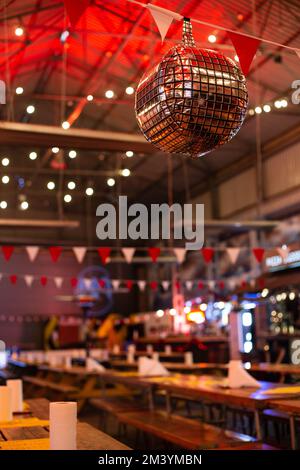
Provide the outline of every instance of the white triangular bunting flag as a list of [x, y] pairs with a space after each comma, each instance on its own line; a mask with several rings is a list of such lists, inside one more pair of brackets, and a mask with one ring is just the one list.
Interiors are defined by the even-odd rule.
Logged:
[[191, 290], [193, 286], [193, 281], [185, 281], [185, 285], [188, 290]]
[[131, 263], [135, 252], [135, 248], [122, 248], [122, 250], [121, 250], [127, 262], [127, 263]]
[[144, 291], [146, 286], [146, 281], [144, 280], [139, 280], [138, 282], [137, 280], [138, 287], [140, 291]]
[[233, 279], [228, 280], [227, 283], [230, 290], [231, 288], [231, 290], [235, 289], [236, 285], [236, 281]]
[[213, 280], [209, 281], [208, 282], [209, 289], [214, 289], [215, 285], [215, 281], [211, 281]]
[[232, 264], [235, 264], [238, 258], [240, 252], [240, 248], [236, 248], [235, 247], [231, 248], [227, 248], [226, 250], [229, 258]]
[[112, 280], [111, 282], [114, 290], [118, 290], [118, 289], [120, 285], [120, 280]]
[[162, 281], [161, 283], [164, 290], [167, 291], [169, 289], [170, 281]]
[[31, 287], [32, 283], [33, 283], [34, 277], [31, 275], [25, 275], [24, 278], [25, 282], [28, 287]]
[[37, 246], [27, 246], [25, 247], [29, 258], [32, 263], [36, 258], [38, 254], [39, 250], [39, 247]]
[[177, 260], [180, 264], [185, 260], [186, 250], [185, 248], [174, 248], [174, 252]]
[[279, 247], [278, 246], [277, 251], [281, 257], [284, 262], [285, 262], [290, 250], [288, 247]]
[[255, 279], [251, 279], [249, 282], [249, 283], [252, 288], [255, 287], [256, 281]]
[[87, 249], [86, 247], [73, 247], [73, 251], [78, 262], [81, 263], [82, 263], [86, 253]]
[[84, 280], [85, 288], [88, 290], [92, 289], [91, 288], [92, 283], [92, 279], [88, 278], [85, 278]]
[[152, 15], [160, 33], [162, 41], [163, 42], [171, 24], [173, 20], [174, 19], [178, 19], [177, 20], [182, 18], [182, 16], [171, 11], [167, 10], [163, 8], [148, 4], [147, 7], [150, 11]]
[[295, 52], [299, 58], [300, 60], [300, 49], [295, 49]]
[[55, 285], [57, 288], [61, 288], [63, 282], [63, 278], [61, 277], [54, 277], [54, 281]]

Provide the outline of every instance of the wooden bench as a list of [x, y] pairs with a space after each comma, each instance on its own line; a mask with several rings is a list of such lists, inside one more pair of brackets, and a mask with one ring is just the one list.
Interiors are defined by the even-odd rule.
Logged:
[[115, 416], [117, 416], [121, 413], [135, 411], [140, 411], [149, 409], [145, 406], [138, 405], [135, 401], [127, 399], [123, 396], [119, 397], [105, 397], [90, 399], [89, 402], [92, 406], [99, 410], [106, 412]]
[[48, 390], [56, 392], [63, 396], [72, 396], [74, 397], [79, 391], [77, 388], [66, 384], [59, 383], [55, 383], [50, 381], [35, 377], [27, 376], [23, 376], [23, 380], [25, 384], [29, 384], [41, 389], [42, 390]]
[[253, 443], [258, 442], [254, 438], [245, 435], [223, 430], [223, 429], [194, 420], [175, 415], [170, 415], [164, 412], [156, 411], [138, 411], [134, 412], [126, 412], [118, 414], [118, 418], [121, 423], [132, 426], [146, 433], [185, 449], [193, 450], [206, 449], [219, 449], [236, 448], [247, 443]]

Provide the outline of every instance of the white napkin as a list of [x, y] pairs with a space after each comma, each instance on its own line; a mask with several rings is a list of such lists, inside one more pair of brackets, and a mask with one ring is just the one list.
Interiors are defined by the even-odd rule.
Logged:
[[86, 369], [90, 372], [96, 371], [97, 372], [103, 372], [106, 370], [103, 366], [93, 359], [89, 357], [89, 358], [86, 359]]
[[229, 362], [228, 375], [228, 384], [229, 388], [253, 387], [260, 388], [259, 382], [252, 377], [244, 368], [242, 362], [239, 360], [232, 360]]
[[142, 356], [142, 357], [139, 358], [138, 363], [138, 371], [139, 375], [144, 376], [167, 376], [171, 374], [169, 372], [159, 361]]

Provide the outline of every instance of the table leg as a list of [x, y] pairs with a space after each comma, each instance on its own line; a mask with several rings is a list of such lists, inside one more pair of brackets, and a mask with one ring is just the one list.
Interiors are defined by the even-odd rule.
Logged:
[[171, 395], [167, 392], [166, 395], [166, 411], [168, 415], [170, 415], [172, 411], [171, 399]]
[[151, 386], [148, 391], [149, 408], [151, 412], [152, 411], [154, 410], [154, 400], [153, 389]]
[[295, 450], [296, 448], [296, 441], [295, 424], [295, 419], [293, 415], [290, 415], [289, 420], [290, 424], [290, 428], [291, 446], [292, 450]]
[[256, 432], [256, 436], [258, 440], [261, 440], [262, 438], [260, 422], [259, 410], [255, 410], [254, 413], [255, 424]]

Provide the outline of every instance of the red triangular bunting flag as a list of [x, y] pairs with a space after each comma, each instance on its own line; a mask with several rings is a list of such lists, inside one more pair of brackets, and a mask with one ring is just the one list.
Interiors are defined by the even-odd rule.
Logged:
[[252, 251], [257, 261], [257, 262], [261, 263], [263, 260], [264, 255], [265, 251], [263, 248], [253, 248], [253, 250]]
[[57, 262], [61, 254], [62, 250], [62, 248], [58, 246], [51, 246], [50, 248], [49, 246], [49, 251], [51, 258], [53, 262]]
[[89, 5], [90, 4], [90, 0], [64, 0], [66, 11], [69, 18], [72, 26], [75, 27], [79, 20], [82, 16]]
[[237, 33], [229, 32], [227, 33], [231, 40], [235, 48], [237, 55], [239, 58], [240, 67], [246, 77], [248, 75], [251, 64], [259, 46], [261, 41], [260, 40], [249, 37]]
[[198, 283], [198, 287], [199, 289], [203, 289], [204, 287], [204, 285], [202, 281], [199, 281]]
[[110, 255], [111, 251], [111, 248], [107, 247], [100, 247], [102, 248], [98, 248], [98, 253], [100, 257], [103, 264], [106, 264]]
[[219, 281], [219, 287], [220, 289], [224, 289], [225, 288], [225, 284], [224, 281]]
[[78, 279], [76, 277], [72, 277], [74, 278], [71, 278], [70, 283], [72, 288], [76, 288], [78, 283]]
[[10, 275], [10, 281], [12, 284], [16, 284], [17, 280], [17, 276], [15, 275]]
[[159, 257], [161, 250], [160, 248], [156, 247], [151, 247], [148, 249], [149, 255], [154, 263], [155, 262], [156, 262], [158, 257]]
[[12, 246], [8, 246], [8, 245], [6, 246], [2, 246], [2, 250], [4, 257], [6, 261], [9, 261], [11, 257], [14, 250], [14, 247]]
[[212, 260], [214, 252], [214, 249], [209, 247], [205, 247], [207, 248], [202, 248], [202, 255], [205, 262], [206, 263], [210, 263]]
[[127, 280], [126, 283], [126, 287], [130, 290], [131, 290], [133, 285], [133, 281], [131, 280]]
[[156, 290], [158, 286], [158, 285], [157, 281], [151, 281], [149, 285], [151, 286], [149, 287], [153, 290]]
[[48, 280], [46, 276], [41, 276], [40, 278], [40, 282], [42, 286], [46, 286]]
[[105, 280], [103, 279], [99, 279], [98, 282], [99, 286], [101, 289], [105, 288], [106, 284], [105, 285]]

